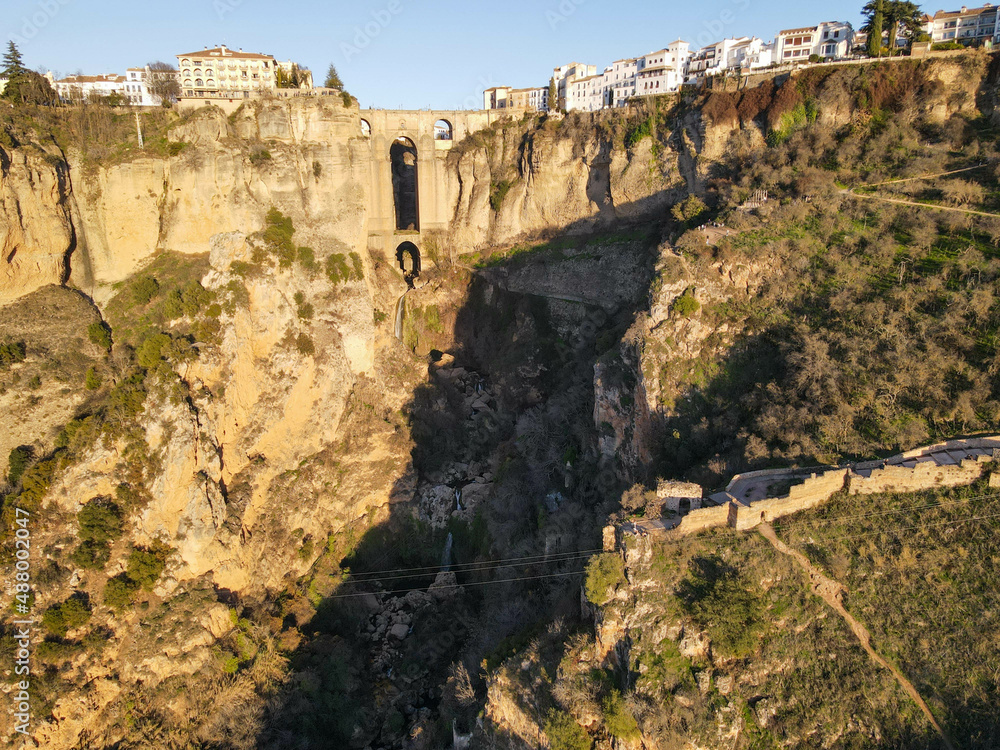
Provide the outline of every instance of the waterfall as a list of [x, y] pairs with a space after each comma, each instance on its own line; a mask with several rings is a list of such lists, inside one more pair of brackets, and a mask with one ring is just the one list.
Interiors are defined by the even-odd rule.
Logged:
[[405, 312], [405, 299], [406, 293], [404, 293], [397, 302], [395, 314], [395, 336], [399, 341], [403, 341], [403, 323]]
[[447, 536], [441, 562], [442, 567], [441, 572], [449, 572], [451, 565], [453, 538], [452, 533], [449, 532], [448, 536]]
[[455, 491], [456, 511], [463, 511], [464, 509], [461, 504], [461, 498], [462, 490], [457, 488], [456, 487]]

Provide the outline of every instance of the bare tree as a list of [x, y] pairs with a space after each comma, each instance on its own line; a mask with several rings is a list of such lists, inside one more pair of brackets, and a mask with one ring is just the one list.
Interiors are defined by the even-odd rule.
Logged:
[[148, 74], [147, 86], [153, 98], [165, 106], [177, 101], [181, 92], [177, 71], [172, 65], [161, 61], [157, 61], [147, 64]]

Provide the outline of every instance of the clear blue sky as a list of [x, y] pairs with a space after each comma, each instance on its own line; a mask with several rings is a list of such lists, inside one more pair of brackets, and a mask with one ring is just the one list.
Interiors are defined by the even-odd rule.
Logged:
[[316, 0], [169, 0], [4, 0], [0, 21], [1, 39], [17, 39], [29, 67], [43, 66], [62, 74], [118, 72], [158, 59], [177, 64], [174, 55], [222, 43], [299, 62], [322, 78], [330, 62], [335, 63], [346, 85], [364, 106], [444, 109], [481, 106], [481, 90], [491, 85], [545, 86], [554, 66], [578, 60], [602, 67], [617, 59], [651, 52], [680, 37], [697, 46], [729, 36], [756, 35], [770, 41], [779, 29], [809, 25], [826, 20], [849, 20], [857, 26], [863, 0], [800, 2], [793, 0], [614, 0], [366, 0], [343, 2]]

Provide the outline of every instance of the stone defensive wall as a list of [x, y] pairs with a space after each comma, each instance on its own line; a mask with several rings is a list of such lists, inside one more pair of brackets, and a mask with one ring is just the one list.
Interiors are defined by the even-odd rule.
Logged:
[[[1000, 458], [1000, 435], [950, 441], [917, 449], [886, 459], [827, 469], [756, 471], [734, 477], [727, 490], [710, 497], [715, 506], [690, 511], [669, 531], [675, 534], [694, 534], [712, 528], [727, 526], [739, 530], [747, 530], [789, 515], [821, 505], [841, 491], [852, 495], [867, 495], [891, 492], [916, 492], [935, 488], [968, 485], [980, 479], [987, 465]], [[804, 476], [805, 480], [793, 485], [784, 496], [755, 498], [761, 488], [777, 482], [796, 481]]]

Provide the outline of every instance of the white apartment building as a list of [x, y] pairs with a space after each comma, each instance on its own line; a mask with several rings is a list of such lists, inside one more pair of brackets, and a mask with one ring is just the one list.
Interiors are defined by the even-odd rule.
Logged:
[[685, 81], [692, 56], [689, 43], [677, 40], [666, 48], [649, 54], [638, 59], [636, 90], [636, 96], [649, 96], [676, 92]]
[[521, 89], [515, 89], [512, 93], [512, 97], [516, 107], [523, 101], [522, 108], [527, 110], [545, 112], [549, 110], [549, 88], [547, 87], [541, 87]]
[[753, 37], [733, 45], [729, 52], [732, 68], [739, 68], [745, 72], [770, 67], [775, 61], [774, 53], [775, 49], [774, 43], [767, 43], [757, 37]]
[[275, 72], [278, 64], [273, 56], [232, 50], [224, 46], [211, 49], [177, 55], [182, 98], [202, 98], [247, 99], [260, 96], [277, 88]]
[[993, 41], [1000, 33], [1000, 16], [996, 5], [987, 4], [983, 7], [971, 8], [963, 6], [958, 11], [938, 11], [933, 15], [924, 15], [924, 31], [931, 36], [932, 42], [960, 42], [966, 44], [978, 44], [988, 41]]
[[575, 111], [575, 110], [592, 112], [602, 109], [607, 105], [607, 100], [604, 73], [566, 82], [566, 103], [565, 107], [567, 111]]
[[513, 89], [508, 86], [498, 86], [489, 88], [484, 91], [484, 110], [490, 110], [507, 109], [510, 105], [510, 93]]
[[552, 78], [556, 81], [558, 101], [555, 108], [567, 110], [571, 109], [567, 102], [569, 84], [584, 78], [588, 78], [597, 74], [596, 66], [573, 62], [554, 69]]
[[106, 97], [117, 94], [127, 99], [126, 86], [127, 78], [116, 74], [109, 74], [93, 76], [81, 75], [72, 75], [55, 82], [48, 73], [49, 79], [61, 101], [65, 103], [79, 103], [88, 101], [93, 97]]
[[514, 109], [546, 112], [549, 107], [549, 87], [543, 87], [516, 89], [506, 86], [499, 86], [484, 90], [484, 109], [488, 110], [509, 109]]
[[740, 37], [726, 39], [698, 50], [692, 57], [689, 69], [688, 80], [692, 82], [699, 82], [712, 76], [738, 70], [746, 72], [770, 66], [774, 59], [774, 45], [765, 43], [761, 38]]
[[618, 107], [624, 107], [630, 99], [636, 96], [636, 88], [638, 68], [638, 58], [630, 58], [616, 61], [604, 71], [605, 87], [609, 106]]
[[783, 64], [808, 61], [811, 56], [815, 55], [827, 60], [839, 59], [848, 57], [853, 48], [854, 31], [852, 25], [846, 22], [824, 22], [816, 26], [783, 30], [779, 33], [775, 43], [776, 62]]

